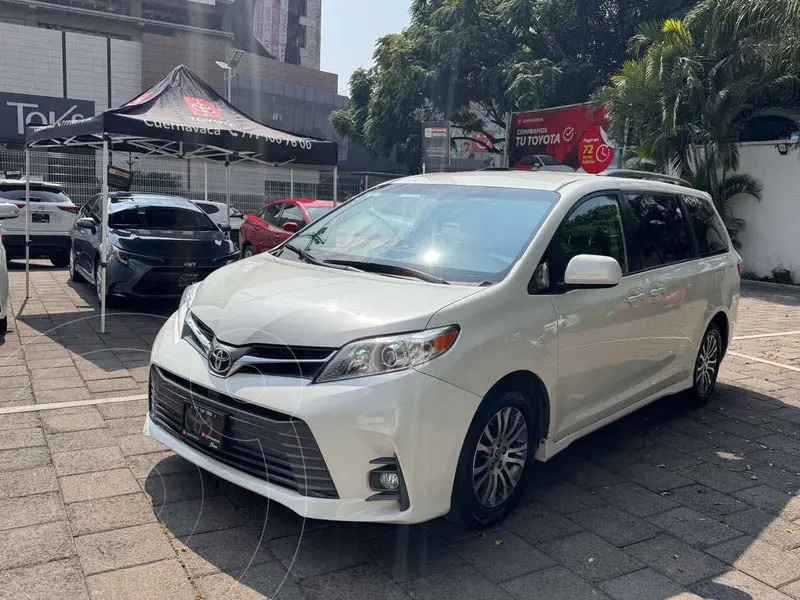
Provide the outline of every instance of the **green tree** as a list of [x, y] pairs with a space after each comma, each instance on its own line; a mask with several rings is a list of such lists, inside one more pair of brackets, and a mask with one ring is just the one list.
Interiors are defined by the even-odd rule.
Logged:
[[633, 59], [626, 62], [598, 98], [608, 105], [612, 118], [612, 135], [617, 139], [629, 139], [638, 159], [648, 159], [658, 170], [670, 170], [710, 193], [734, 237], [745, 224], [731, 213], [729, 199], [738, 194], [748, 194], [760, 200], [763, 187], [759, 181], [739, 172], [739, 144], [744, 141], [786, 137], [800, 128], [800, 58], [796, 33], [800, 30], [800, 0], [703, 0], [681, 20], [649, 21], [641, 25], [629, 43]]
[[505, 141], [493, 139], [486, 127], [492, 123], [504, 128], [507, 112], [583, 102], [608, 79], [625, 57], [625, 41], [633, 35], [635, 25], [642, 20], [682, 14], [695, 0], [460, 0], [413, 0], [409, 27], [399, 34], [390, 34], [377, 41], [372, 69], [355, 71], [350, 82], [351, 105], [349, 110], [335, 112], [330, 119], [336, 133], [360, 143], [377, 155], [392, 156], [412, 172], [419, 169], [422, 154], [421, 125], [424, 120], [446, 119], [466, 131], [484, 133], [492, 143]]

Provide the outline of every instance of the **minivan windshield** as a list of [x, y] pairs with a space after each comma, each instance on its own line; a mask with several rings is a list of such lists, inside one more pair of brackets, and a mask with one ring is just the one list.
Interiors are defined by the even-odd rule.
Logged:
[[290, 245], [301, 250], [317, 261], [359, 266], [367, 263], [415, 270], [447, 281], [469, 283], [496, 283], [502, 280], [527, 247], [559, 197], [556, 192], [527, 189], [439, 184], [397, 183], [377, 188], [366, 193], [317, 221], [291, 240]]
[[130, 229], [198, 231], [216, 230], [214, 223], [201, 211], [170, 207], [148, 206], [138, 206], [112, 213], [109, 218], [109, 228]]

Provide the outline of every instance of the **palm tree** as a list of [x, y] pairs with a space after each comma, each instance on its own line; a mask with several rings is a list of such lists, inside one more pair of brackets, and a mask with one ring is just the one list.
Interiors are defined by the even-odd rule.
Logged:
[[618, 140], [627, 133], [639, 155], [647, 157], [661, 170], [670, 170], [710, 193], [734, 237], [745, 224], [732, 215], [728, 202], [735, 194], [746, 194], [760, 200], [763, 187], [756, 179], [739, 173], [739, 144], [760, 128], [771, 127], [790, 132], [800, 128], [800, 42], [795, 41], [800, 30], [800, 0], [703, 0], [684, 19], [642, 23], [629, 45], [634, 58], [626, 63], [598, 98], [609, 106], [613, 132]]

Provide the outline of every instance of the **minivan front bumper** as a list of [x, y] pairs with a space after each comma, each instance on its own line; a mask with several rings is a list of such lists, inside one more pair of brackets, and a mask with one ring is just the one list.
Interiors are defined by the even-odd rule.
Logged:
[[[304, 447], [318, 449], [335, 489], [334, 497], [316, 497], [235, 467], [221, 456], [188, 441], [150, 410], [143, 433], [161, 442], [189, 461], [233, 483], [285, 505], [304, 517], [329, 520], [395, 523], [418, 523], [446, 514], [450, 508], [452, 486], [461, 449], [467, 430], [481, 399], [475, 395], [435, 378], [413, 370], [326, 384], [310, 384], [308, 380], [240, 373], [226, 379], [211, 375], [204, 357], [185, 340], [175, 337], [174, 315], [164, 326], [154, 345], [151, 361], [153, 366], [163, 372], [175, 375], [202, 392], [195, 401], [202, 405], [202, 397], [229, 399], [245, 411], [259, 406], [258, 412], [296, 418], [314, 439], [304, 441]], [[395, 459], [401, 471], [404, 500], [375, 498], [377, 491], [370, 486], [370, 473], [386, 463], [387, 459]], [[276, 441], [264, 439], [264, 448]]]

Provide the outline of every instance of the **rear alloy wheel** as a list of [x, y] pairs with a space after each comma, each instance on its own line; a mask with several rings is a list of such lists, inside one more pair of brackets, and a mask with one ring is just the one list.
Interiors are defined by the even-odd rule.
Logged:
[[71, 251], [65, 250], [60, 250], [51, 255], [50, 258], [51, 263], [56, 267], [61, 268], [67, 267], [69, 264]]
[[83, 276], [77, 271], [76, 264], [76, 258], [74, 250], [70, 250], [69, 255], [69, 276], [72, 281], [76, 282], [80, 282], [84, 281]]
[[255, 255], [255, 253], [254, 249], [252, 245], [248, 243], [249, 244], [245, 244], [244, 248], [242, 250], [242, 255], [243, 259], [246, 259], [251, 257]]
[[455, 480], [451, 505], [451, 516], [461, 524], [472, 529], [482, 529], [501, 521], [520, 502], [527, 470], [538, 443], [532, 405], [527, 393], [521, 389], [513, 387], [486, 398], [476, 414], [463, 445]]
[[695, 362], [693, 376], [693, 386], [690, 392], [690, 402], [696, 406], [701, 406], [708, 402], [715, 388], [723, 354], [723, 342], [721, 333], [718, 326], [712, 322], [704, 336]]

